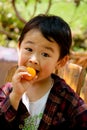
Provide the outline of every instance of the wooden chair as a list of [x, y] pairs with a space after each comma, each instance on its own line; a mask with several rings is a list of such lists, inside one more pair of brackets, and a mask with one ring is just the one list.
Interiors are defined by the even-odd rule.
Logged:
[[[78, 65], [71, 62], [67, 62], [65, 66], [60, 69], [56, 71], [57, 76], [58, 75], [66, 81], [68, 85], [69, 84], [71, 87], [71, 89], [72, 87], [74, 91], [83, 98], [86, 103], [87, 103], [87, 97], [86, 99], [87, 95], [86, 97], [87, 87], [87, 79], [86, 70], [82, 67]], [[12, 79], [12, 77], [15, 71], [17, 66], [13, 66], [12, 68], [8, 70], [8, 74], [5, 79], [5, 82], [10, 82]]]
[[64, 79], [65, 79], [65, 80], [74, 90], [75, 92], [76, 90], [76, 94], [77, 92], [80, 96], [80, 91], [82, 86], [83, 86], [85, 78], [86, 72], [86, 70], [82, 67], [78, 65], [71, 62], [67, 62], [65, 66], [58, 70], [57, 74]]
[[71, 62], [67, 62], [65, 66], [58, 70], [56, 73], [58, 75], [66, 81], [68, 85], [69, 84], [71, 87], [71, 89], [72, 87], [74, 91], [87, 103], [87, 93], [86, 95], [87, 91], [87, 78], [86, 69], [85, 69], [81, 66], [78, 65]]

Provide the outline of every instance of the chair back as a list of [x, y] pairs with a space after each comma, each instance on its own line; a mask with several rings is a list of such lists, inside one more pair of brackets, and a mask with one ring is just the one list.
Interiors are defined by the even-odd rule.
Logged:
[[66, 65], [57, 71], [57, 75], [58, 75], [66, 81], [68, 85], [69, 84], [71, 87], [71, 89], [72, 87], [74, 91], [80, 95], [81, 88], [83, 87], [84, 82], [86, 82], [87, 82], [87, 81], [85, 81], [86, 71], [83, 67], [78, 65], [71, 62], [67, 62]]

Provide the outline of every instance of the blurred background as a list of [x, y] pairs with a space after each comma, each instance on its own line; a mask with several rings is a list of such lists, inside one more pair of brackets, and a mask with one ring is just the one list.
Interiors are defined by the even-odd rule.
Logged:
[[73, 40], [73, 44], [71, 50], [71, 58], [73, 61], [73, 62], [82, 66], [87, 69], [87, 0], [0, 0], [0, 59], [10, 60], [17, 61], [17, 54], [16, 50], [18, 39], [20, 35], [22, 29], [25, 23], [34, 16], [41, 13], [48, 14], [53, 14], [61, 16], [65, 21], [67, 21], [71, 28], [72, 32]]

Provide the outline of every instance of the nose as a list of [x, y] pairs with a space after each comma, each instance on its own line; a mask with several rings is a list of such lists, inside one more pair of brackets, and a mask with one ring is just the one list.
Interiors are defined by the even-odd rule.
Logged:
[[39, 64], [39, 62], [36, 56], [34, 55], [33, 55], [29, 58], [29, 62], [33, 64], [37, 64], [35, 65]]

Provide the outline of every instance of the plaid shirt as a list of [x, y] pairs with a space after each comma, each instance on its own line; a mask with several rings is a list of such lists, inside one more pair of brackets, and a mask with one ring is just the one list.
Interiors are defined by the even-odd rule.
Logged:
[[[40, 123], [38, 130], [54, 130], [70, 128], [87, 128], [87, 106], [81, 98], [66, 84], [64, 80], [59, 77], [55, 75], [51, 75], [54, 80], [54, 84], [50, 92], [46, 105], [43, 116]], [[21, 130], [23, 127], [24, 123], [24, 119], [29, 116], [29, 114], [26, 108], [22, 102], [21, 100], [17, 112], [11, 105], [9, 99], [9, 94], [10, 94], [12, 90], [11, 83], [8, 83], [6, 84], [0, 88], [0, 129], [18, 130]]]

